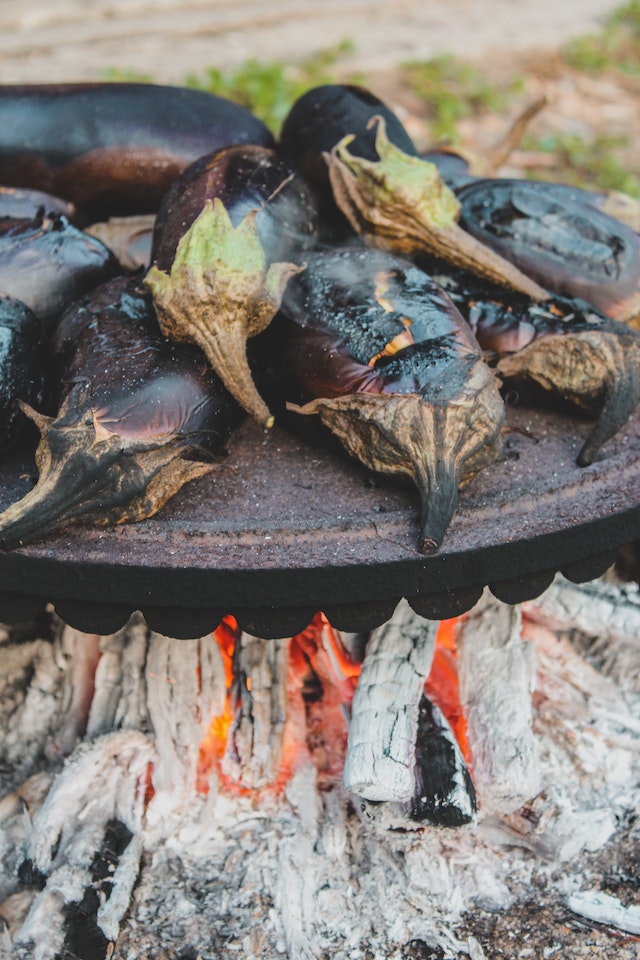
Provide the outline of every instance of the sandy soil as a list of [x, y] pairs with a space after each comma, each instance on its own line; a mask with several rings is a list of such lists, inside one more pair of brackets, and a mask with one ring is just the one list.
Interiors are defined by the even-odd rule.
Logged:
[[110, 67], [151, 74], [159, 81], [179, 82], [187, 74], [211, 66], [228, 66], [252, 57], [295, 61], [348, 38], [356, 47], [344, 68], [371, 71], [385, 70], [408, 58], [428, 58], [445, 51], [468, 57], [499, 56], [552, 47], [572, 36], [596, 29], [603, 15], [618, 5], [614, 0], [426, 0], [321, 0], [312, 4], [303, 0], [234, 0], [0, 0], [0, 83], [46, 82], [100, 78]]

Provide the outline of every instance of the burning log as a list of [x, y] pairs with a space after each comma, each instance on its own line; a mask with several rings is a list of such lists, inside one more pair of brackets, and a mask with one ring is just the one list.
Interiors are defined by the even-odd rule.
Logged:
[[437, 624], [417, 617], [406, 601], [401, 601], [389, 622], [371, 633], [353, 703], [343, 781], [346, 790], [372, 801], [411, 801], [415, 791], [415, 747], [420, 701], [433, 656]]
[[227, 750], [222, 763], [222, 772], [240, 785], [254, 789], [273, 783], [279, 771], [282, 758], [285, 721], [287, 716], [287, 684], [289, 640], [264, 640], [242, 632], [235, 645], [233, 666], [234, 678], [231, 691], [231, 698], [235, 715], [227, 742]]
[[523, 616], [554, 630], [582, 634], [582, 639], [576, 641], [577, 645], [601, 664], [604, 673], [620, 684], [640, 689], [640, 649], [638, 645], [640, 630], [640, 593], [636, 584], [616, 583], [603, 580], [595, 580], [588, 583], [575, 584], [558, 574], [550, 587], [539, 597], [522, 605]]
[[486, 592], [484, 597], [458, 628], [457, 643], [461, 698], [467, 719], [469, 742], [473, 759], [474, 780], [483, 811], [505, 813], [520, 806], [540, 791], [541, 779], [538, 751], [532, 725], [533, 716], [532, 699], [535, 677], [532, 646], [523, 640], [521, 633], [521, 616], [517, 607], [511, 607], [494, 599]]

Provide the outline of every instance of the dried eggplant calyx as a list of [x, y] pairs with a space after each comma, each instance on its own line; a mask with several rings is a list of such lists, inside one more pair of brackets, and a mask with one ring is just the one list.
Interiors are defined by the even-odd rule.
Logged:
[[266, 329], [279, 307], [283, 292], [289, 278], [305, 268], [291, 263], [273, 263], [268, 266], [255, 223], [256, 211], [249, 213], [235, 229], [222, 202], [217, 198], [212, 202], [207, 200], [201, 213], [181, 239], [169, 274], [153, 266], [146, 275], [145, 284], [151, 290], [162, 332], [171, 339], [196, 344], [201, 348], [229, 391], [243, 408], [267, 427], [273, 425], [273, 417], [255, 387], [246, 354], [246, 341]]
[[503, 417], [503, 408], [498, 396], [495, 377], [481, 360], [477, 360], [468, 372], [462, 389], [453, 401], [442, 404], [431, 403], [414, 394], [379, 395], [368, 393], [358, 393], [336, 398], [319, 398], [300, 407], [288, 406], [301, 414], [318, 414], [323, 424], [329, 428], [349, 453], [374, 472], [408, 476], [418, 488], [421, 502], [418, 548], [421, 553], [432, 554], [438, 550], [457, 505], [459, 489], [468, 483], [477, 472], [495, 460], [499, 446], [499, 435]]
[[584, 329], [567, 330], [560, 334], [541, 335], [520, 350], [504, 357], [498, 362], [497, 369], [501, 377], [529, 380], [565, 399], [589, 415], [596, 417], [596, 422], [578, 455], [577, 462], [582, 467], [592, 463], [606, 441], [613, 437], [626, 422], [637, 404], [640, 393], [640, 337], [636, 331], [622, 324], [607, 320]]
[[459, 205], [454, 193], [444, 183], [436, 165], [409, 155], [392, 144], [386, 136], [384, 119], [378, 117], [375, 146], [380, 159], [372, 161], [352, 155], [348, 148], [354, 136], [346, 136], [325, 156], [335, 201], [354, 229], [371, 246], [410, 256], [425, 254], [438, 257], [501, 285], [518, 291], [535, 300], [545, 299], [546, 290], [516, 267], [477, 240], [458, 225]]
[[182, 448], [174, 437], [128, 437], [107, 431], [99, 422], [95, 411], [82, 403], [83, 389], [75, 389], [55, 419], [39, 415], [25, 404], [21, 405], [24, 413], [40, 428], [41, 436], [36, 455], [39, 476], [36, 487], [0, 515], [0, 543], [6, 551], [20, 546], [64, 526], [80, 521], [96, 526], [138, 521], [154, 514], [186, 483], [211, 471], [213, 464], [181, 459]]
[[446, 296], [427, 275], [408, 262], [379, 251], [346, 246], [309, 255], [307, 271], [292, 280], [284, 296], [282, 308], [268, 335], [271, 343], [262, 353], [269, 358], [271, 381], [285, 380], [278, 393], [297, 414], [316, 414], [351, 455], [375, 472], [410, 477], [420, 491], [421, 511], [418, 546], [423, 553], [433, 553], [441, 543], [456, 506], [459, 487], [495, 459], [500, 450], [504, 410], [497, 378], [482, 358], [481, 352], [467, 324]]

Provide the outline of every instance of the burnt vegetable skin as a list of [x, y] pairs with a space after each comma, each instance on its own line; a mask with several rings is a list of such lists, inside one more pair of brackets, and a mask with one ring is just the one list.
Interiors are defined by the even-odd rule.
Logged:
[[171, 339], [196, 343], [201, 348], [233, 396], [255, 418], [269, 427], [274, 420], [255, 388], [246, 357], [246, 340], [263, 330], [275, 314], [288, 279], [303, 268], [305, 250], [315, 241], [316, 213], [314, 198], [297, 172], [271, 149], [239, 145], [203, 158], [189, 168], [168, 193], [158, 214], [152, 249], [153, 266], [144, 280], [152, 293], [161, 329]]
[[499, 376], [510, 386], [513, 382], [534, 384], [548, 396], [565, 401], [596, 421], [577, 458], [578, 465], [585, 466], [594, 461], [604, 443], [624, 425], [637, 404], [640, 390], [640, 333], [627, 325], [612, 320], [578, 298], [552, 297], [542, 303], [534, 303], [518, 296], [506, 297], [467, 274], [455, 272], [446, 275], [436, 274], [437, 281], [445, 288], [470, 324], [481, 347], [494, 358]]
[[353, 229], [369, 246], [416, 258], [425, 255], [436, 256], [537, 299], [543, 299], [547, 295], [541, 286], [458, 226], [459, 204], [452, 190], [446, 185], [435, 164], [420, 159], [410, 138], [394, 114], [368, 91], [350, 85], [327, 85], [312, 89], [295, 103], [284, 123], [280, 137], [280, 148], [325, 193], [328, 180], [336, 204]]
[[468, 482], [476, 472], [493, 461], [499, 451], [504, 412], [498, 382], [485, 362], [468, 326], [445, 294], [422, 272], [404, 260], [358, 247], [321, 251], [309, 257], [307, 271], [292, 279], [285, 293], [282, 308], [260, 347], [263, 367], [270, 367], [278, 393], [298, 405], [300, 414], [317, 414], [348, 451], [372, 471], [410, 476], [421, 494], [421, 516], [418, 549], [425, 554], [438, 549], [457, 503], [459, 486]]
[[457, 194], [461, 206], [460, 221], [464, 228], [555, 293], [583, 299], [616, 320], [640, 325], [640, 237], [634, 230], [610, 216], [578, 192], [564, 185], [504, 179], [471, 181], [458, 189]]
[[22, 428], [27, 423], [17, 401], [22, 401], [36, 408], [40, 407], [44, 397], [48, 357], [48, 352], [41, 324], [32, 312], [21, 302], [13, 298], [0, 295], [0, 453], [4, 451], [16, 441]]
[[157, 330], [149, 296], [140, 291], [135, 279], [117, 278], [76, 304], [63, 317], [53, 340], [64, 389], [57, 417], [51, 419], [25, 407], [42, 434], [35, 458], [40, 477], [34, 489], [0, 516], [0, 542], [6, 550], [24, 544], [76, 521], [98, 526], [140, 520], [153, 515], [183, 484], [212, 470], [212, 459], [219, 454], [242, 415], [197, 348], [169, 343]]
[[202, 91], [178, 87], [135, 83], [50, 84], [0, 87], [0, 183], [44, 190], [74, 202], [90, 219], [154, 212], [172, 182], [187, 166], [201, 156], [231, 144], [250, 143], [273, 146], [273, 138], [265, 125], [240, 105]]
[[31, 309], [42, 323], [46, 332], [50, 332], [66, 306], [79, 297], [121, 271], [118, 261], [104, 244], [74, 227], [63, 216], [53, 215], [28, 220], [5, 218], [0, 220], [0, 293], [19, 299]]

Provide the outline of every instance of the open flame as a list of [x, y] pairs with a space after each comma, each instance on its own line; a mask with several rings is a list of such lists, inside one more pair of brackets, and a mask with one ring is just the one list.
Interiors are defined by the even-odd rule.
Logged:
[[[226, 617], [213, 634], [219, 646], [225, 672], [226, 694], [223, 710], [212, 717], [200, 746], [197, 777], [198, 792], [208, 793], [213, 772], [226, 788], [246, 795], [266, 788], [276, 794], [282, 791], [296, 770], [311, 760], [317, 768], [319, 780], [334, 781], [341, 776], [346, 750], [350, 710], [361, 669], [343, 643], [339, 632], [334, 630], [323, 613], [318, 613], [304, 631], [288, 641], [286, 677], [280, 679], [284, 686], [287, 708], [281, 735], [280, 749], [275, 745], [278, 764], [269, 783], [254, 788], [243, 778], [235, 740], [241, 707], [238, 684], [244, 684], [244, 692], [250, 696], [259, 695], [255, 688], [258, 679], [239, 670], [234, 658], [240, 633], [234, 617]], [[456, 661], [455, 632], [458, 618], [439, 622], [432, 668], [425, 686], [424, 693], [442, 712], [451, 726], [467, 763], [471, 760], [463, 710], [461, 705]], [[260, 644], [277, 642], [260, 640]]]

